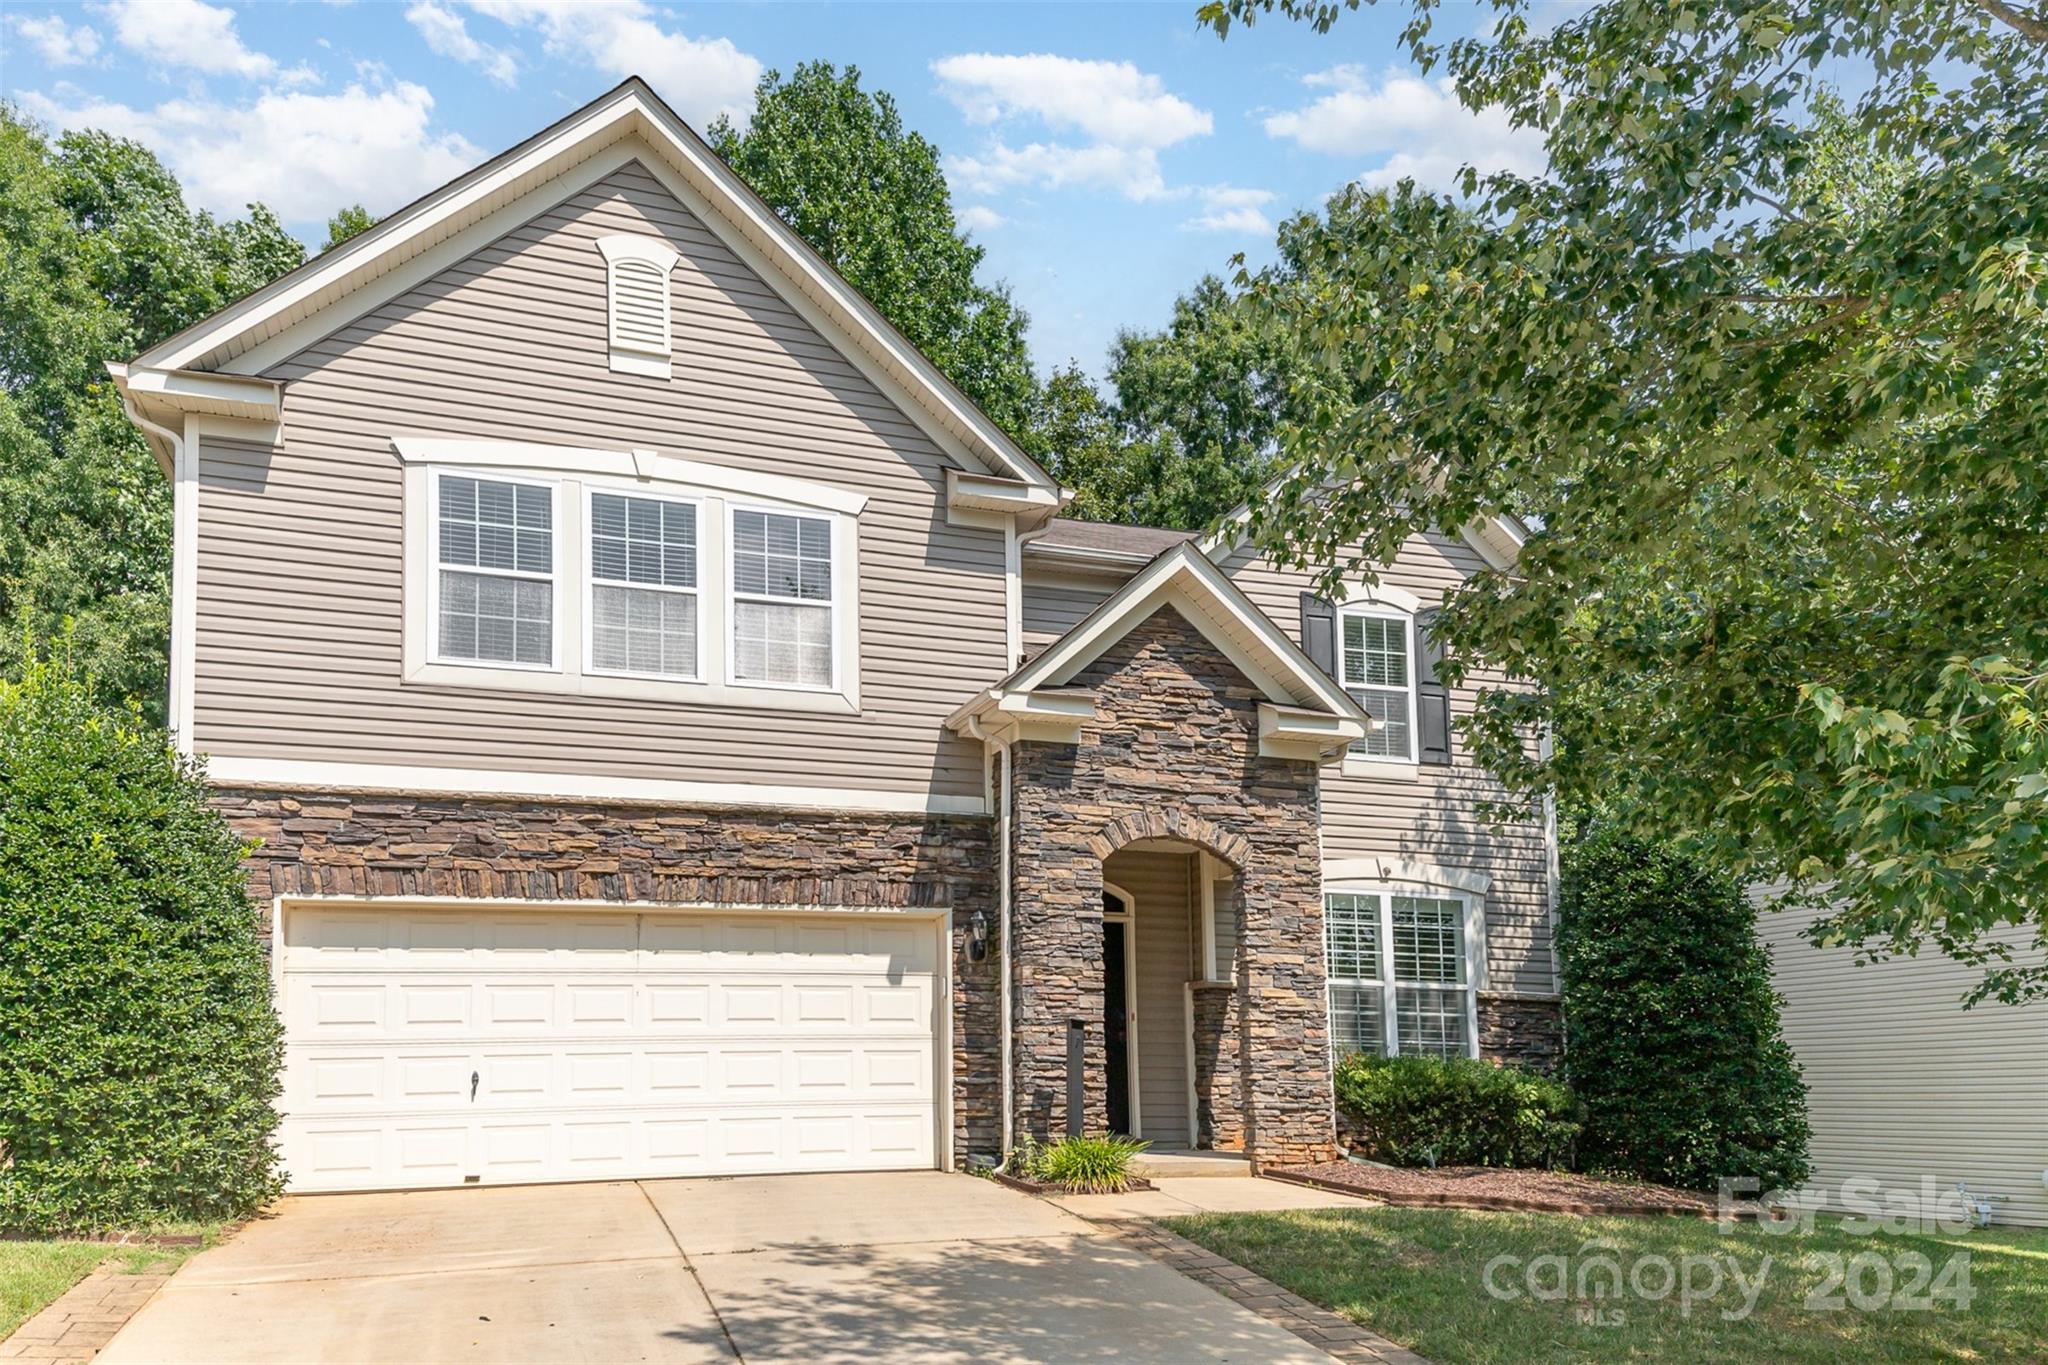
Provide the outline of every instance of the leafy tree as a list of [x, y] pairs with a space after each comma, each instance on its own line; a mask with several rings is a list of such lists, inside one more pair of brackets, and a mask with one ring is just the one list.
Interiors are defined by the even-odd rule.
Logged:
[[103, 364], [127, 358], [300, 263], [304, 250], [264, 207], [253, 205], [247, 220], [223, 222], [186, 206], [173, 176], [142, 146], [95, 132], [68, 134], [53, 145], [36, 126], [0, 105], [0, 672], [19, 673], [24, 640], [52, 638], [66, 619], [76, 622], [72, 646], [105, 696], [136, 699], [160, 719], [166, 663], [171, 526], [170, 489], [138, 433], [124, 418]]
[[[1933, 944], [1968, 961], [2004, 957], [1981, 936], [2003, 922], [2048, 926], [2048, 407], [2048, 29], [2038, 12], [2001, 3], [1606, 0], [1543, 29], [1525, 0], [1496, 0], [1497, 22], [1447, 46], [1433, 37], [1434, 0], [1412, 0], [1405, 42], [1419, 64], [1445, 64], [1468, 106], [1497, 106], [1547, 137], [1549, 168], [1541, 178], [1464, 176], [1465, 207], [1412, 187], [1340, 194], [1325, 217], [1290, 223], [1300, 279], [1245, 278], [1254, 305], [1291, 349], [1279, 442], [1296, 471], [1254, 514], [1254, 533], [1278, 553], [1316, 564], [1386, 559], [1409, 530], [1506, 510], [1539, 515], [1516, 576], [1478, 579], [1438, 621], [1454, 658], [1483, 657], [1540, 685], [1533, 693], [1492, 693], [1470, 735], [1490, 763], [1522, 790], [1626, 797], [1637, 822], [1700, 830], [1741, 876], [1786, 878], [1836, 907], [1816, 936], [1879, 954]], [[2012, 998], [2048, 992], [2048, 972], [1994, 960], [1978, 992]], [[1274, 0], [1228, 0], [1201, 11], [1218, 31], [1270, 10]], [[1865, 67], [1870, 78], [1854, 99], [1831, 101], [1818, 73]], [[1278, 0], [1279, 10], [1327, 28], [1343, 6]], [[1537, 724], [1559, 736], [1548, 760], [1519, 742]]]
[[1072, 361], [1053, 372], [1035, 397], [1031, 416], [1021, 437], [1026, 450], [1063, 485], [1076, 493], [1065, 514], [1099, 522], [1126, 519], [1129, 504], [1137, 494], [1112, 409], [1080, 366]]
[[27, 664], [21, 683], [0, 682], [0, 1151], [0, 1231], [39, 1233], [123, 1228], [247, 1215], [281, 1188], [273, 1146], [281, 1042], [257, 915], [245, 893], [241, 845], [208, 803], [200, 773], [133, 709], [114, 711], [97, 702], [62, 641], [50, 659]]
[[1026, 318], [1002, 285], [981, 285], [974, 276], [985, 254], [958, 227], [936, 146], [905, 127], [889, 94], [863, 90], [858, 69], [816, 62], [799, 65], [788, 78], [769, 70], [757, 84], [755, 114], [744, 132], [722, 115], [707, 131], [714, 149], [775, 211], [998, 423], [1015, 436], [1024, 431], [1034, 400], [1035, 381], [1025, 343]]
[[1636, 838], [1611, 825], [1595, 824], [1566, 846], [1557, 945], [1564, 997], [1566, 1076], [1585, 1116], [1577, 1154], [1586, 1169], [1711, 1191], [1722, 1177], [1757, 1179], [1764, 1191], [1797, 1187], [1809, 1176], [1804, 1083], [1780, 1027], [1768, 952], [1755, 937], [1756, 912], [1739, 882], [1673, 845]]
[[327, 237], [321, 251], [329, 251], [376, 225], [378, 219], [359, 203], [342, 208], [329, 218], [327, 225]]

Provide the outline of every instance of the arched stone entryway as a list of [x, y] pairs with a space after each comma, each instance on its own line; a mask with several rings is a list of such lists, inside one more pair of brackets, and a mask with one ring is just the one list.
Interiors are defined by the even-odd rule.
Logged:
[[1044, 1138], [1064, 1130], [1068, 1030], [1077, 1020], [1089, 1037], [1085, 1126], [1101, 1132], [1108, 1120], [1102, 1051], [1104, 862], [1125, 847], [1165, 839], [1205, 851], [1232, 871], [1236, 891], [1235, 1036], [1244, 1143], [1261, 1164], [1327, 1157], [1334, 1143], [1323, 988], [1316, 764], [1260, 755], [1256, 687], [1170, 605], [1135, 627], [1071, 682], [1094, 695], [1096, 715], [1075, 745], [1023, 740], [1015, 746], [1011, 818], [1014, 943], [1014, 1088], [1017, 1129]]

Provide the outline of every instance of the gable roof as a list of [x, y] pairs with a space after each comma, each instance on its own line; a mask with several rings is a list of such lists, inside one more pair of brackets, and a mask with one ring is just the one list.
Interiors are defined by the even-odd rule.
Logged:
[[385, 218], [374, 227], [137, 356], [125, 369], [255, 374], [316, 335], [330, 331], [448, 262], [517, 224], [512, 219], [540, 193], [562, 198], [581, 186], [573, 182], [580, 168], [605, 155], [620, 163], [642, 153], [654, 158], [657, 175], [713, 210], [709, 226], [783, 290], [793, 304], [852, 344], [850, 358], [906, 406], [941, 446], [970, 467], [1005, 476], [1058, 501], [1058, 484], [756, 194], [642, 79], [636, 76], [506, 152]]
[[[1073, 731], [1093, 713], [1092, 699], [1072, 681], [1133, 629], [1167, 606], [1174, 608], [1256, 686], [1266, 699], [1260, 707], [1262, 750], [1291, 757], [1329, 756], [1363, 736], [1373, 723], [1358, 703], [1325, 673], [1208, 558], [1190, 536], [1165, 549], [1078, 624], [1011, 675], [958, 710], [947, 724], [964, 733], [988, 733], [987, 719], [1002, 714], [1021, 737], [1054, 738]], [[1036, 733], [1022, 722], [1038, 721]]]

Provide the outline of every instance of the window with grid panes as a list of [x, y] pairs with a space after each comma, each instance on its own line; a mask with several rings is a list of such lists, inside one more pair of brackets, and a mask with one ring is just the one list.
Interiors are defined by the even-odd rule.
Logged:
[[544, 667], [553, 664], [554, 600], [553, 489], [544, 485], [444, 474], [439, 478], [436, 501], [438, 656], [444, 659]]
[[1460, 898], [1387, 891], [1332, 891], [1325, 898], [1330, 1024], [1333, 1049], [1339, 1056], [1359, 1051], [1390, 1055], [1471, 1055], [1474, 1042], [1471, 1030], [1473, 976], [1468, 960], [1475, 947], [1466, 941], [1466, 903]]

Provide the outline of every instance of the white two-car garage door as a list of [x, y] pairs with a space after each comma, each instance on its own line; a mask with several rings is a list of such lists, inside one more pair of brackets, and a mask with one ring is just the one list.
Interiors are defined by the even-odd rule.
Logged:
[[928, 1168], [936, 1165], [940, 930], [935, 921], [888, 914], [645, 914], [513, 908], [459, 911], [302, 904], [283, 915], [281, 981], [287, 1039], [282, 1146], [292, 1189], [301, 1191], [760, 1172]]

